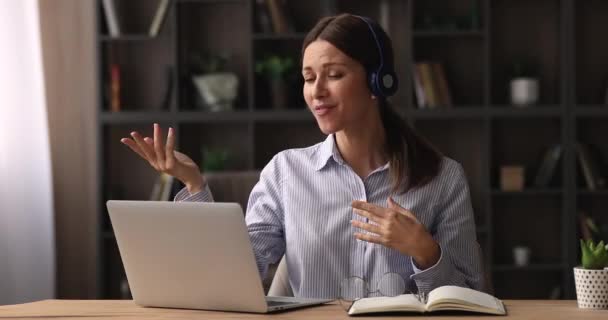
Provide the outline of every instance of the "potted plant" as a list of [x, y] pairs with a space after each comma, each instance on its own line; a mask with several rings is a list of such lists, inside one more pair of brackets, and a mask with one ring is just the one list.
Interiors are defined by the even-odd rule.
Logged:
[[287, 79], [292, 70], [294, 63], [292, 57], [284, 57], [276, 55], [272, 55], [257, 62], [255, 68], [256, 73], [265, 77], [269, 83], [272, 106], [277, 109], [283, 109], [287, 107], [287, 96], [288, 98], [287, 89]]
[[515, 106], [522, 107], [530, 106], [536, 104], [539, 98], [539, 82], [535, 64], [530, 61], [532, 60], [525, 60], [523, 59], [514, 63], [513, 68], [512, 78], [510, 82], [510, 92], [511, 104]]
[[584, 241], [580, 239], [581, 255], [581, 266], [574, 268], [575, 283], [578, 307], [581, 308], [604, 309], [608, 309], [608, 246], [602, 241], [596, 244], [591, 240]]
[[188, 62], [190, 75], [195, 88], [202, 106], [210, 111], [227, 111], [233, 109], [233, 104], [237, 96], [239, 80], [236, 74], [227, 71], [225, 66], [229, 58], [226, 56], [210, 54], [191, 53]]
[[202, 156], [202, 167], [204, 172], [222, 171], [226, 169], [229, 159], [230, 155], [227, 149], [210, 149], [206, 147], [201, 148]]

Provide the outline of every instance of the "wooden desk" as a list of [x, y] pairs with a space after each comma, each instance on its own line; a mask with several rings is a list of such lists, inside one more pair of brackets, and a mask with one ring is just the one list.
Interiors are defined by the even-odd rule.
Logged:
[[[45, 300], [37, 302], [15, 305], [0, 306], [0, 319], [11, 318], [25, 319], [29, 318], [36, 319], [50, 318], [57, 319], [164, 319], [296, 319], [329, 319], [333, 320], [342, 319], [412, 319], [423, 318], [406, 314], [378, 317], [367, 316], [361, 317], [349, 317], [337, 302], [326, 305], [274, 314], [263, 315], [242, 313], [219, 312], [191, 310], [153, 308], [142, 308], [127, 300]], [[553, 319], [583, 320], [588, 319], [608, 320], [608, 310], [594, 310], [578, 309], [574, 300], [505, 300], [509, 316], [479, 316], [468, 314], [457, 314], [429, 316], [423, 316], [426, 320], [433, 319], [475, 318], [490, 319], [528, 319], [532, 320]]]

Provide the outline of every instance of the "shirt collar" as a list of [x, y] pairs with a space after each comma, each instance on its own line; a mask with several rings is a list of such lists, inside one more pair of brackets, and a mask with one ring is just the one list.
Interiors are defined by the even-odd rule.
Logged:
[[[333, 159], [337, 164], [344, 165], [345, 163], [339, 151], [336, 143], [334, 134], [330, 134], [321, 145], [316, 154], [316, 160], [315, 170], [318, 171], [322, 169], [326, 166], [330, 159]], [[372, 172], [383, 171], [389, 169], [390, 162], [388, 162], [383, 166], [378, 168]]]
[[336, 163], [340, 164], [344, 164], [344, 161], [340, 154], [335, 141], [335, 134], [330, 134], [321, 145], [316, 154], [316, 161], [315, 170], [319, 171], [326, 166], [330, 159], [334, 158], [333, 159]]

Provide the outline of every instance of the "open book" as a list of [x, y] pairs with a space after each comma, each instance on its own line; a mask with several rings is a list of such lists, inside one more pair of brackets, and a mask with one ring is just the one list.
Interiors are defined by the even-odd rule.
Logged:
[[502, 301], [488, 294], [468, 288], [453, 286], [442, 286], [429, 292], [426, 303], [419, 300], [415, 294], [406, 294], [394, 297], [375, 297], [365, 298], [355, 301], [347, 313], [351, 315], [382, 312], [421, 312], [419, 313], [438, 311], [464, 311], [491, 314], [500, 315], [506, 315], [506, 310]]

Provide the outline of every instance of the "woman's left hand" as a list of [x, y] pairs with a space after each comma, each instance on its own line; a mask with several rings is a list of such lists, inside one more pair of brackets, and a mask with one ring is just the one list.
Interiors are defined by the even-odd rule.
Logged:
[[440, 254], [440, 249], [438, 244], [432, 237], [423, 224], [421, 224], [412, 212], [396, 204], [389, 196], [388, 201], [388, 208], [381, 207], [364, 201], [353, 201], [352, 206], [356, 214], [367, 218], [376, 224], [355, 220], [350, 221], [353, 226], [372, 233], [361, 233], [357, 232], [353, 235], [358, 239], [369, 242], [380, 244], [398, 251], [402, 254], [410, 256], [414, 259], [417, 267], [423, 270], [434, 265], [439, 260]]

